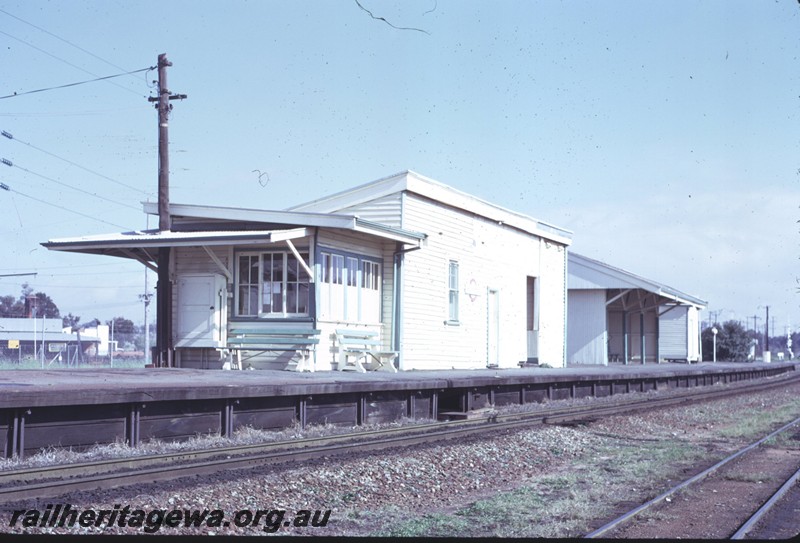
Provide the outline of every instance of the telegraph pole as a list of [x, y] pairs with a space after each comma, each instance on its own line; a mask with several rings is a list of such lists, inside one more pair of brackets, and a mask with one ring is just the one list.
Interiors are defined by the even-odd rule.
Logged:
[[[158, 97], [148, 97], [149, 102], [156, 102], [155, 106], [158, 112], [159, 157], [158, 172], [158, 195], [159, 229], [162, 233], [171, 230], [171, 218], [169, 212], [169, 167], [168, 144], [168, 117], [172, 107], [169, 101], [175, 99], [186, 99], [186, 94], [179, 94], [171, 95], [167, 86], [167, 68], [173, 64], [167, 60], [166, 54], [159, 54], [158, 59]], [[170, 246], [158, 247], [157, 319], [157, 342], [158, 359], [153, 362], [159, 367], [172, 367], [172, 324], [171, 284], [169, 271], [170, 253]]]

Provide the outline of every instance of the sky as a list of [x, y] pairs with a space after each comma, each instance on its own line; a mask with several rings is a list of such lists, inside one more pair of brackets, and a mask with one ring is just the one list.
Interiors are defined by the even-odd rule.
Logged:
[[[50, 296], [62, 311], [89, 320], [122, 316], [140, 324], [144, 319], [145, 270], [141, 264], [121, 259], [49, 251], [39, 244], [51, 239], [158, 226], [156, 217], [147, 221], [140, 202], [157, 200], [157, 115], [152, 103], [158, 54], [169, 56], [168, 90], [189, 98], [174, 102], [170, 120], [170, 200], [174, 203], [281, 209], [409, 169], [499, 205], [574, 231], [572, 250], [704, 299], [719, 322], [757, 317], [761, 330], [768, 305], [775, 336], [800, 327], [800, 114], [800, 6], [796, 0], [556, 1], [417, 0], [213, 1], [4, 0], [0, 7], [0, 127], [14, 138], [0, 137], [0, 181], [12, 190], [0, 190], [0, 295], [19, 295], [23, 281]], [[147, 292], [154, 292], [155, 276], [149, 273]], [[121, 73], [115, 78], [63, 87]]]

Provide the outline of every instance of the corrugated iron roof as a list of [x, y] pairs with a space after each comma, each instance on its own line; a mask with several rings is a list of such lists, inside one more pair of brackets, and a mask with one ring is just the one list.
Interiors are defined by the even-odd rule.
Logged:
[[[573, 266], [581, 266], [598, 272], [608, 277], [625, 283], [634, 288], [639, 288], [674, 300], [681, 303], [689, 304], [699, 307], [707, 307], [707, 301], [683, 292], [666, 285], [637, 275], [625, 270], [573, 252], [568, 253], [568, 274], [573, 275]], [[609, 282], [604, 286], [613, 288], [619, 288]], [[603, 282], [598, 281], [600, 287], [604, 287]]]

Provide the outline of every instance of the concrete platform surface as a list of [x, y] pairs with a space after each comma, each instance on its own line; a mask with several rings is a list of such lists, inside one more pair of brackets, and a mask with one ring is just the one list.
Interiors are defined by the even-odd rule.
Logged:
[[364, 373], [331, 371], [310, 373], [283, 371], [242, 371], [175, 369], [110, 369], [0, 370], [0, 407], [89, 403], [118, 403], [128, 401], [151, 401], [155, 400], [279, 396], [377, 391], [450, 388], [460, 386], [512, 385], [521, 383], [542, 384], [568, 381], [619, 380], [652, 376], [666, 377], [756, 370], [796, 365], [792, 362], [767, 363], [749, 363], [649, 364], [645, 365], [573, 366], [565, 368], [546, 368], [534, 367], [499, 369], [408, 371], [398, 373], [374, 372]]

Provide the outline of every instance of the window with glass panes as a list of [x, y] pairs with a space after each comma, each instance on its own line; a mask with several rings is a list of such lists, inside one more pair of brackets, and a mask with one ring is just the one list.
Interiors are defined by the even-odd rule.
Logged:
[[459, 281], [458, 276], [459, 266], [457, 261], [449, 261], [448, 286], [448, 318], [450, 322], [458, 322], [459, 312]]
[[[236, 316], [245, 317], [262, 317], [305, 316], [309, 315], [309, 305], [310, 277], [292, 252], [271, 251], [256, 253], [242, 253], [238, 255], [238, 283], [236, 289]], [[308, 251], [298, 251], [301, 257], [308, 263]]]
[[380, 295], [381, 281], [380, 264], [363, 256], [324, 250], [319, 255], [320, 268], [320, 288], [319, 316], [323, 319], [352, 322], [381, 323], [381, 299]]

